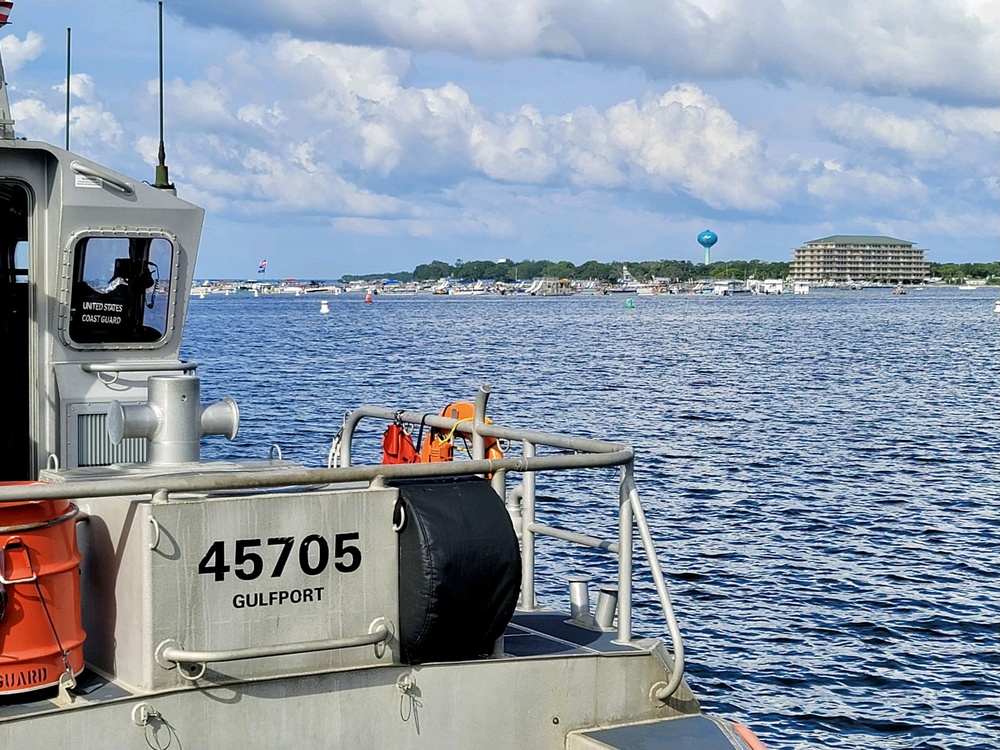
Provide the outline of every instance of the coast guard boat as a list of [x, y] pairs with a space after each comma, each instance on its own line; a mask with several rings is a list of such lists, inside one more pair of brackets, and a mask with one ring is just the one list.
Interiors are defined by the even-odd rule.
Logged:
[[[241, 414], [232, 399], [203, 405], [196, 363], [179, 357], [204, 212], [173, 193], [162, 154], [155, 184], [149, 185], [56, 146], [15, 138], [4, 83], [0, 90], [0, 303], [10, 390], [0, 440], [0, 746], [99, 748], [499, 748], [759, 750], [761, 742], [745, 727], [701, 711], [684, 678], [683, 646], [633, 475], [633, 451], [621, 443], [497, 425], [485, 418], [489, 387], [438, 414], [365, 405], [347, 415], [326, 467], [306, 468], [275, 456], [259, 461], [202, 461], [199, 444], [206, 433], [235, 437]], [[536, 477], [547, 472], [575, 473], [583, 483], [593, 467], [615, 467], [618, 490], [606, 499], [610, 530], [553, 528], [537, 522]], [[615, 579], [591, 593], [587, 569], [559, 584], [566, 593], [565, 612], [539, 606], [535, 541], [544, 536], [610, 556]], [[643, 556], [666, 621], [669, 644], [632, 632], [637, 556]], [[386, 424], [384, 464], [356, 466], [352, 459], [355, 430], [364, 419]], [[428, 441], [414, 447], [405, 426], [424, 425]], [[455, 460], [453, 447], [467, 440], [470, 459]]]

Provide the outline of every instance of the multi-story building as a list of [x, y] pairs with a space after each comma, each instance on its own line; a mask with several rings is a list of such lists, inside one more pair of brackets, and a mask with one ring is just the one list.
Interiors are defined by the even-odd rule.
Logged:
[[807, 242], [801, 247], [795, 249], [789, 270], [789, 279], [818, 282], [827, 281], [865, 281], [889, 283], [911, 283], [919, 281], [927, 276], [928, 268], [924, 250], [915, 248], [914, 243], [885, 236], [836, 235]]

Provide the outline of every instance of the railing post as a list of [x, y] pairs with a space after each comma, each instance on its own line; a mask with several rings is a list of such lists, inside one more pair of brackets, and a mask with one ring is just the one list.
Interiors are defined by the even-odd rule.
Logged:
[[619, 537], [618, 560], [618, 617], [617, 640], [625, 644], [631, 640], [632, 569], [633, 513], [630, 495], [630, 488], [632, 484], [633, 462], [621, 466], [619, 492]]
[[481, 385], [477, 393], [474, 405], [473, 421], [472, 444], [472, 457], [477, 460], [485, 459], [485, 438], [480, 434], [479, 430], [485, 422], [486, 407], [491, 391], [490, 385]]
[[[521, 503], [522, 522], [521, 520], [522, 533], [521, 537], [522, 563], [521, 610], [535, 610], [534, 575], [534, 543], [535, 535], [530, 526], [535, 522], [535, 472], [526, 470], [523, 474], [522, 481], [523, 493]], [[525, 440], [523, 444], [523, 455], [526, 459], [535, 457], [535, 443]]]
[[[502, 469], [495, 472], [490, 482], [493, 489], [501, 499], [507, 499], [506, 484], [506, 480], [507, 470]], [[511, 504], [507, 502], [508, 510]]]

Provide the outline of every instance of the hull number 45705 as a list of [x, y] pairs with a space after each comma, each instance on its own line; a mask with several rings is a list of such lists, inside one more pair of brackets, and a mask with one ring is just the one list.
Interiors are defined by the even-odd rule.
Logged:
[[[198, 574], [213, 576], [214, 581], [221, 582], [231, 573], [241, 580], [248, 581], [257, 579], [268, 569], [270, 578], [280, 578], [285, 571], [293, 551], [297, 549], [297, 567], [306, 575], [315, 576], [324, 572], [330, 563], [331, 553], [329, 542], [323, 535], [314, 533], [304, 537], [296, 544], [295, 537], [273, 537], [266, 539], [235, 539], [233, 556], [231, 565], [227, 552], [227, 543], [221, 540], [212, 542], [198, 565]], [[351, 573], [359, 568], [362, 560], [361, 549], [355, 544], [360, 538], [360, 532], [346, 532], [334, 535], [333, 548], [334, 569], [342, 573]]]

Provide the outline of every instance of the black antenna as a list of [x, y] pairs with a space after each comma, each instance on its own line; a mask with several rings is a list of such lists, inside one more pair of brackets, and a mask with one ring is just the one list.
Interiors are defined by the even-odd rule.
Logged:
[[66, 151], [70, 151], [70, 116], [71, 96], [70, 92], [71, 76], [71, 28], [67, 28], [67, 42], [66, 65], [66, 113], [65, 136], [65, 147]]
[[165, 162], [163, 100], [163, 4], [160, 0], [159, 4], [159, 133], [160, 137], [158, 155], [159, 162], [156, 167], [153, 187], [170, 191], [176, 193], [174, 185], [169, 182], [168, 168]]

